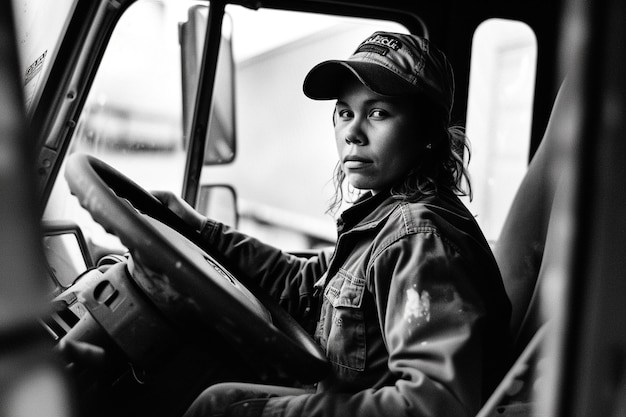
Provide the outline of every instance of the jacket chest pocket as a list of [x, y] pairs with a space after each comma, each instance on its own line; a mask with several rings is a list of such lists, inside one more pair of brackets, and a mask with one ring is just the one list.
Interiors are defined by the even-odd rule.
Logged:
[[364, 316], [362, 306], [365, 287], [365, 280], [354, 276], [344, 270], [340, 269], [336, 276], [332, 278], [325, 289], [320, 318], [316, 332], [317, 339], [326, 352], [328, 359], [335, 365], [335, 369], [339, 372], [352, 370], [363, 371], [365, 364], [366, 348]]

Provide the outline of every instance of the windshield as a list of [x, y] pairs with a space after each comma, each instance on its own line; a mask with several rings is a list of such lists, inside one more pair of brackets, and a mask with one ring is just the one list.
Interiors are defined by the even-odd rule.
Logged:
[[[88, 153], [106, 162], [147, 190], [168, 190], [180, 193], [185, 164], [185, 147], [183, 142], [182, 125], [181, 62], [178, 40], [178, 28], [180, 7], [172, 6], [173, 2], [147, 0], [134, 3], [122, 16], [113, 33], [79, 119], [68, 153]], [[124, 248], [117, 238], [104, 232], [79, 205], [77, 200], [70, 195], [67, 183], [63, 177], [64, 167], [62, 167], [53, 189], [44, 214], [44, 220], [70, 219], [80, 225], [96, 257], [108, 252], [123, 252]]]

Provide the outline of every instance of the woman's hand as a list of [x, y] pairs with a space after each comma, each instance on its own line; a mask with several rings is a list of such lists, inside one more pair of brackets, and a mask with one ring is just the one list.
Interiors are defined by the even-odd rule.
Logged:
[[103, 387], [107, 367], [107, 356], [105, 351], [102, 347], [94, 345], [90, 343], [63, 338], [56, 347], [56, 349], [65, 364], [65, 368], [69, 375], [75, 379], [83, 394], [89, 397]]
[[169, 191], [153, 191], [152, 194], [173, 212], [181, 218], [181, 219], [195, 230], [201, 231], [205, 225], [207, 219], [199, 213], [190, 205], [186, 201]]
[[86, 342], [62, 339], [61, 340], [57, 347], [63, 359], [66, 361], [68, 368], [73, 369], [77, 368], [82, 369], [90, 368], [98, 370], [102, 369], [104, 367], [105, 363], [106, 354], [103, 348]]

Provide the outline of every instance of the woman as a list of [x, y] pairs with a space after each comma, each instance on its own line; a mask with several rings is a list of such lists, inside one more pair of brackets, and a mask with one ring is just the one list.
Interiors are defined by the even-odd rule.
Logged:
[[495, 260], [475, 220], [456, 195], [464, 194], [462, 182], [466, 174], [462, 154], [467, 142], [461, 130], [449, 126], [454, 89], [452, 68], [443, 54], [425, 39], [413, 35], [377, 32], [365, 40], [347, 61], [325, 61], [312, 69], [303, 83], [306, 96], [318, 100], [337, 100], [333, 118], [339, 161], [336, 173], [336, 209], [343, 199], [343, 182], [362, 193], [355, 203], [338, 217], [338, 239], [332, 256], [324, 252], [310, 259], [296, 258], [218, 223], [205, 219], [172, 194], [158, 193], [158, 197], [202, 233], [210, 247], [252, 274], [305, 328], [311, 320], [315, 322], [314, 336], [332, 363], [331, 375], [318, 384], [314, 392], [249, 384], [220, 384], [210, 387], [190, 406], [187, 416], [473, 416], [500, 376], [508, 342], [507, 332], [510, 307]]

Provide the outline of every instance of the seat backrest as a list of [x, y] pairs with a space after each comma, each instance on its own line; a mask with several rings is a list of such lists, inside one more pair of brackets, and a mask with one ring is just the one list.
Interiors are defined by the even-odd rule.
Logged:
[[514, 340], [513, 359], [518, 356], [541, 325], [535, 294], [549, 231], [550, 220], [558, 182], [558, 155], [560, 143], [557, 139], [557, 131], [565, 114], [567, 90], [564, 82], [555, 100], [547, 127], [540, 145], [536, 152], [520, 185], [510, 208], [499, 238], [494, 248], [494, 254], [501, 271], [505, 288], [512, 305], [512, 313], [510, 329]]

